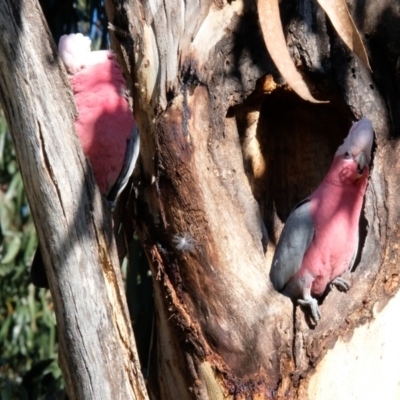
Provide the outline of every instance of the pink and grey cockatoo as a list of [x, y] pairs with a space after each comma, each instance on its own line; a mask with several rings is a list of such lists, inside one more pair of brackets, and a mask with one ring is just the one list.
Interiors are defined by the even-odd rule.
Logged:
[[[75, 122], [75, 127], [81, 142], [84, 154], [89, 158], [96, 181], [102, 194], [106, 195], [108, 200], [113, 203], [126, 185], [137, 161], [139, 150], [139, 135], [136, 124], [125, 95], [125, 79], [112, 51], [90, 51], [91, 40], [79, 33], [61, 36], [59, 43], [59, 52], [68, 73], [78, 111], [78, 115]], [[40, 252], [38, 248], [32, 265], [31, 274], [32, 282], [38, 287], [49, 287]]]
[[59, 52], [67, 70], [79, 114], [75, 122], [75, 127], [81, 142], [84, 153], [90, 160], [96, 181], [102, 193], [107, 195], [110, 200], [114, 201], [126, 184], [132, 172], [138, 156], [139, 146], [139, 137], [135, 122], [127, 100], [125, 96], [125, 81], [115, 55], [112, 51], [107, 50], [97, 51], [91, 51], [89, 38], [79, 33], [61, 36], [59, 43]]
[[322, 295], [330, 282], [346, 292], [351, 284], [340, 276], [352, 267], [358, 250], [359, 230], [359, 220], [369, 176], [369, 167], [373, 138], [373, 130], [371, 122], [365, 117], [352, 126], [348, 135], [337, 151], [329, 171], [315, 192], [298, 204], [289, 216], [279, 239], [271, 267], [270, 277], [275, 289], [296, 300], [300, 305], [310, 307], [312, 318], [317, 324], [321, 317], [317, 300], [313, 297]]

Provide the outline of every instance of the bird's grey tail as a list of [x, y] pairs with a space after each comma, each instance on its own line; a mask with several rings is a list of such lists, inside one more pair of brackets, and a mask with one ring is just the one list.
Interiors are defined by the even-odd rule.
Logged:
[[113, 186], [107, 195], [107, 200], [112, 203], [114, 203], [123, 190], [127, 184], [136, 164], [138, 158], [140, 147], [140, 138], [139, 131], [136, 125], [135, 125], [130, 139], [127, 144], [127, 148], [123, 167], [117, 181]]

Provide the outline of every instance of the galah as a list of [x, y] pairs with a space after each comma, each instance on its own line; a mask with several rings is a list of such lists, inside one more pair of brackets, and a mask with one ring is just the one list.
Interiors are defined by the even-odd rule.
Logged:
[[322, 296], [330, 282], [345, 292], [350, 288], [350, 283], [341, 277], [347, 270], [352, 269], [358, 249], [359, 233], [359, 221], [365, 192], [367, 187], [373, 139], [373, 130], [371, 122], [364, 117], [352, 126], [344, 142], [336, 151], [333, 162], [327, 174], [315, 192], [297, 205], [288, 217], [276, 248], [270, 271], [271, 282], [276, 290], [297, 301], [300, 305], [310, 307], [312, 319], [317, 324], [321, 317], [316, 297]]
[[[78, 115], [75, 121], [75, 127], [85, 155], [90, 161], [96, 181], [102, 194], [106, 195], [108, 200], [113, 203], [126, 185], [133, 170], [139, 153], [139, 136], [135, 121], [125, 95], [125, 81], [113, 51], [90, 51], [91, 40], [79, 33], [61, 36], [59, 43], [59, 53], [66, 67], [78, 110]], [[49, 287], [40, 252], [38, 248], [32, 265], [31, 272], [32, 283], [39, 287]]]
[[127, 100], [125, 96], [125, 81], [114, 53], [108, 50], [96, 51], [91, 51], [89, 38], [79, 34], [62, 35], [59, 42], [59, 52], [67, 70], [79, 114], [75, 122], [75, 127], [81, 142], [84, 154], [89, 158], [97, 184], [103, 194], [107, 194], [109, 199], [113, 201], [125, 186], [137, 160], [139, 148], [139, 137], [135, 122]]

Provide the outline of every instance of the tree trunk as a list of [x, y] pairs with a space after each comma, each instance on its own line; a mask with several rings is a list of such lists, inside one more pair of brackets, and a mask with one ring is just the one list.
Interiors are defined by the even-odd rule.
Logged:
[[0, 28], [3, 36], [0, 45], [0, 97], [13, 138], [25, 187], [38, 233], [57, 318], [60, 349], [60, 362], [70, 399], [146, 399], [147, 395], [140, 369], [125, 299], [109, 210], [97, 187], [91, 170], [83, 155], [74, 127], [75, 106], [67, 77], [37, 1], [33, 0], [5, 1], [0, 2]]
[[[135, 116], [141, 132], [141, 164], [131, 201], [135, 214], [135, 226], [149, 259], [154, 279], [157, 329], [155, 350], [157, 379], [150, 387], [154, 399], [294, 398], [317, 398], [324, 387], [324, 398], [344, 398], [351, 392], [354, 399], [398, 397], [398, 378], [387, 373], [394, 358], [399, 366], [400, 351], [391, 332], [395, 332], [395, 306], [399, 301], [399, 269], [397, 264], [400, 208], [396, 201], [399, 185], [400, 86], [398, 61], [400, 56], [400, 15], [396, 1], [350, 0], [349, 7], [357, 26], [363, 34], [373, 74], [346, 48], [331, 26], [322, 10], [314, 0], [282, 1], [280, 9], [289, 51], [316, 99], [329, 100], [329, 104], [311, 104], [300, 99], [285, 85], [268, 55], [261, 33], [255, 1], [149, 2], [107, 0], [106, 5], [112, 29], [111, 39], [133, 87]], [[330, 166], [334, 152], [341, 143], [353, 121], [363, 116], [372, 120], [376, 137], [372, 170], [360, 227], [360, 249], [355, 269], [348, 277], [353, 285], [347, 295], [333, 290], [321, 300], [322, 321], [315, 328], [301, 309], [273, 289], [269, 279], [269, 267], [282, 224], [296, 203], [315, 189]], [[382, 379], [377, 386], [388, 391], [386, 396], [372, 391], [378, 375]], [[364, 379], [366, 362], [372, 379]], [[265, 253], [266, 236], [264, 222], [269, 236], [268, 249]]]

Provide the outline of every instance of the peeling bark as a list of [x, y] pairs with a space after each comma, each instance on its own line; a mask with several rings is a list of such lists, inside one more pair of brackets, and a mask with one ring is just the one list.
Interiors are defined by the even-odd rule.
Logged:
[[140, 369], [126, 303], [112, 228], [110, 213], [96, 186], [91, 169], [84, 157], [74, 128], [75, 106], [65, 71], [37, 1], [33, 0], [10, 1], [0, 2], [0, 25], [2, 36], [0, 47], [0, 99], [12, 134], [27, 195], [37, 230], [55, 307], [60, 347], [60, 362], [70, 399], [114, 399], [123, 398], [146, 399], [147, 395]]

